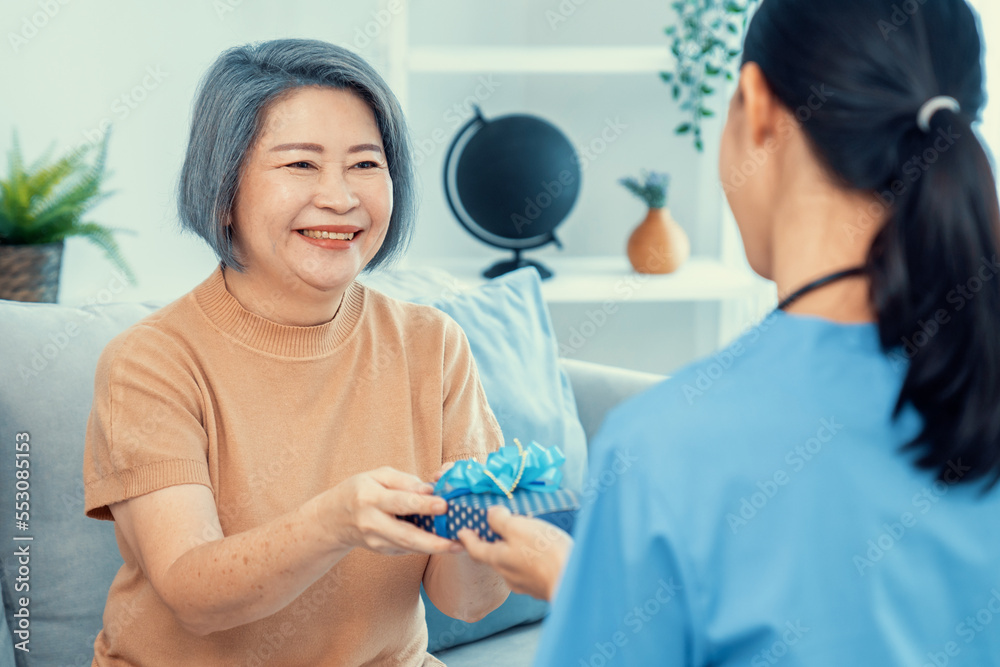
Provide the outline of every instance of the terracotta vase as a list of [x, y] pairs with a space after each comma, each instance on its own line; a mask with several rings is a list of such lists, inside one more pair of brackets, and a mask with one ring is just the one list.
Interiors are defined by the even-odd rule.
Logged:
[[650, 208], [646, 217], [631, 234], [627, 247], [627, 254], [634, 269], [639, 273], [652, 274], [668, 274], [679, 268], [690, 256], [690, 243], [688, 237], [678, 223], [671, 216], [668, 208]]
[[37, 302], [56, 303], [58, 298], [59, 280], [64, 241], [35, 245], [0, 245], [0, 298], [25, 302]]

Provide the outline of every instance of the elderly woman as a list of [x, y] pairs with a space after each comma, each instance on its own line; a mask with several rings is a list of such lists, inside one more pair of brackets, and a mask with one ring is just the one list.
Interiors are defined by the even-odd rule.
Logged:
[[315, 40], [278, 40], [229, 50], [216, 61], [201, 84], [179, 188], [179, 208], [183, 226], [203, 237], [219, 256], [220, 266], [193, 291], [128, 329], [109, 344], [100, 360], [87, 436], [84, 473], [87, 515], [113, 521], [124, 564], [111, 585], [93, 662], [97, 665], [439, 665], [428, 653], [420, 584], [440, 610], [459, 619], [475, 621], [501, 604], [510, 591], [498, 575], [469, 559], [461, 547], [394, 518], [409, 513], [440, 514], [447, 508], [426, 483], [452, 460], [484, 457], [502, 445], [502, 435], [487, 403], [467, 341], [457, 324], [436, 310], [391, 299], [356, 282], [357, 275], [393, 259], [407, 242], [414, 214], [413, 176], [404, 120], [392, 92], [368, 64], [347, 50]]

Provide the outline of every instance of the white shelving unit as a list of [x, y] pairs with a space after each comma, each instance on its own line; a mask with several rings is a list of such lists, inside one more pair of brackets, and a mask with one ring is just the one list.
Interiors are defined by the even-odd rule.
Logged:
[[[633, 272], [623, 254], [605, 257], [538, 257], [557, 274], [544, 284], [543, 292], [550, 305], [598, 303], [609, 300], [624, 303], [700, 303], [692, 327], [698, 354], [708, 354], [726, 344], [776, 302], [773, 285], [757, 277], [747, 266], [739, 237], [727, 206], [721, 206], [718, 257], [694, 257], [676, 273], [668, 276], [642, 276]], [[401, 0], [394, 19], [383, 36], [385, 75], [407, 113], [410, 109], [410, 78], [412, 74], [445, 74], [504, 73], [528, 76], [540, 74], [589, 75], [652, 73], [674, 69], [674, 59], [667, 46], [462, 46], [410, 45], [409, 26], [412, 8], [407, 0]], [[474, 283], [483, 281], [479, 273], [490, 260], [446, 258], [438, 260], [425, 259], [423, 263], [450, 271], [463, 282]], [[714, 196], [716, 176], [714, 157], [707, 152], [694, 168], [700, 173], [702, 195]]]
[[[547, 301], [553, 303], [590, 303], [630, 301], [639, 302], [679, 302], [739, 299], [756, 299], [764, 295], [771, 283], [746, 272], [726, 267], [720, 262], [706, 258], [691, 258], [675, 273], [664, 275], [640, 274], [633, 271], [626, 258], [610, 257], [546, 257], [543, 263], [556, 273], [553, 278], [542, 283], [542, 293]], [[434, 266], [453, 274], [463, 283], [473, 285], [485, 282], [481, 274], [484, 264], [483, 259], [449, 258], [435, 262]]]
[[[674, 65], [674, 58], [667, 48], [655, 46], [589, 46], [585, 47], [539, 46], [484, 47], [478, 46], [410, 46], [409, 33], [409, 0], [398, 0], [398, 10], [384, 35], [383, 47], [387, 66], [387, 80], [405, 110], [409, 110], [409, 78], [411, 73], [473, 73], [478, 72], [540, 74], [561, 74], [652, 73], [671, 70]], [[383, 0], [385, 10], [390, 0]]]
[[[542, 294], [549, 305], [585, 304], [609, 304], [617, 308], [630, 303], [658, 303], [717, 302], [725, 307], [715, 335], [708, 346], [712, 349], [722, 347], [776, 303], [773, 284], [746, 270], [728, 267], [718, 260], [699, 257], [690, 258], [677, 272], [666, 275], [648, 275], [636, 273], [624, 257], [549, 257], [544, 258], [544, 264], [554, 271], [554, 277], [542, 283]], [[428, 263], [453, 275], [462, 283], [470, 286], [486, 282], [481, 273], [486, 263], [480, 258], [444, 258]]]
[[409, 70], [413, 72], [461, 72], [554, 73], [573, 74], [658, 72], [672, 69], [674, 63], [671, 54], [661, 47], [554, 47], [532, 46], [528, 47], [421, 47], [412, 49], [408, 57]]

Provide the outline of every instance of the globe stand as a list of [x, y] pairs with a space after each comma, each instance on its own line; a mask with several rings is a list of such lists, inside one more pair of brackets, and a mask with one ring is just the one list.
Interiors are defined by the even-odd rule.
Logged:
[[524, 267], [532, 266], [536, 268], [542, 280], [550, 279], [553, 275], [553, 272], [538, 261], [522, 258], [520, 249], [514, 249], [514, 258], [500, 261], [482, 272], [483, 277], [490, 279], [497, 277]]

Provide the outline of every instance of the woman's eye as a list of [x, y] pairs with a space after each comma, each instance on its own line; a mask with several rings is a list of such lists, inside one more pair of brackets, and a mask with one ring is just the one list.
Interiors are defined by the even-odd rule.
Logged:
[[298, 161], [300, 162], [295, 162], [288, 165], [287, 166], [295, 168], [311, 168], [312, 164], [304, 161]]
[[378, 168], [380, 166], [379, 163], [372, 161], [363, 161], [354, 166], [360, 167], [364, 169]]

